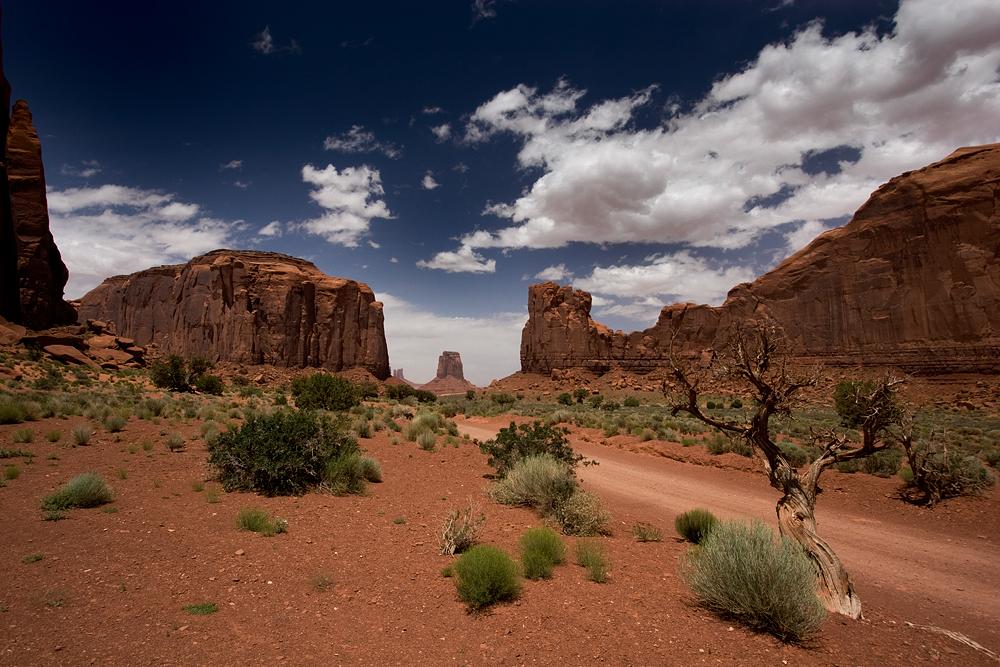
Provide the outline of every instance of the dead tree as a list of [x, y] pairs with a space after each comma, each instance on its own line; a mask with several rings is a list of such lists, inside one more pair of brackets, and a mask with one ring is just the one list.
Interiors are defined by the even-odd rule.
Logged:
[[[725, 350], [699, 366], [678, 362], [671, 343], [670, 357], [674, 376], [683, 394], [672, 406], [672, 414], [686, 413], [729, 436], [743, 439], [762, 460], [770, 484], [782, 494], [776, 508], [780, 534], [799, 543], [816, 567], [819, 595], [827, 609], [857, 619], [861, 614], [861, 604], [847, 572], [833, 549], [817, 533], [814, 511], [822, 472], [836, 463], [860, 459], [893, 446], [889, 430], [901, 417], [894, 401], [894, 388], [899, 382], [890, 378], [869, 383], [849, 384], [858, 395], [842, 397], [851, 412], [851, 423], [861, 431], [861, 442], [857, 443], [833, 431], [814, 435], [812, 443], [820, 449], [819, 455], [801, 472], [791, 465], [770, 434], [771, 417], [790, 415], [800, 391], [817, 383], [818, 372], [806, 377], [794, 377], [786, 363], [785, 338], [774, 325], [758, 324], [734, 329]], [[707, 415], [699, 405], [699, 386], [707, 379], [735, 381], [748, 389], [754, 400], [746, 419], [738, 420]], [[664, 383], [664, 395], [669, 393]]]

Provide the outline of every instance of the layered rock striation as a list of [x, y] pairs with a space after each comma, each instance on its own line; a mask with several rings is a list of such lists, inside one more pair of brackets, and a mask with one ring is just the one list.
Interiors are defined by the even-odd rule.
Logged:
[[600, 372], [615, 368], [643, 371], [666, 366], [671, 338], [676, 328], [675, 348], [689, 353], [721, 346], [734, 324], [764, 319], [780, 324], [789, 340], [791, 353], [800, 361], [842, 365], [892, 366], [916, 373], [1000, 371], [1000, 143], [960, 149], [941, 161], [893, 179], [876, 190], [846, 225], [826, 232], [756, 281], [735, 286], [720, 307], [690, 304], [666, 305], [653, 328], [631, 333], [614, 332], [590, 318], [591, 299], [588, 293], [547, 282], [529, 287], [529, 319], [522, 333], [521, 358], [523, 372], [549, 372], [554, 369], [585, 368]]
[[80, 318], [114, 322], [119, 334], [134, 339], [138, 345], [154, 344], [163, 352], [189, 356], [198, 355], [212, 360], [297, 367], [320, 367], [335, 371], [361, 367], [380, 379], [389, 378], [389, 362], [383, 324], [383, 307], [366, 284], [326, 275], [308, 261], [272, 252], [216, 250], [179, 265], [157, 267], [126, 276], [111, 277], [81, 299]]

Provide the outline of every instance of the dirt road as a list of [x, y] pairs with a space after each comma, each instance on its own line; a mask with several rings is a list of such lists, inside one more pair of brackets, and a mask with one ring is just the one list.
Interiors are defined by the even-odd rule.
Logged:
[[[889, 513], [871, 512], [841, 494], [837, 497], [820, 499], [817, 515], [821, 535], [830, 542], [850, 572], [863, 602], [874, 603], [900, 621], [937, 626], [964, 633], [993, 650], [1000, 648], [996, 619], [1000, 618], [1000, 551], [996, 535], [943, 535], [910, 522], [901, 522]], [[777, 492], [769, 487], [764, 475], [695, 465], [572, 439], [574, 449], [600, 464], [581, 468], [580, 476], [586, 486], [600, 494], [614, 511], [654, 520], [658, 525], [669, 526], [676, 515], [693, 507], [704, 507], [724, 518], [757, 517], [776, 527], [775, 512]], [[474, 438], [489, 439], [497, 432], [492, 424], [459, 423], [459, 429]], [[885, 503], [900, 502], [886, 498]]]

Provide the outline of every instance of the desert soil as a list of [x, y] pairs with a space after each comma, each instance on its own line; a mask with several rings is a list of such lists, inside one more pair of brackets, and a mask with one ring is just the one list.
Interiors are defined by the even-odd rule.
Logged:
[[[987, 565], [997, 562], [997, 497], [949, 503], [930, 512], [906, 507], [890, 497], [892, 482], [840, 475], [829, 480], [818, 511], [823, 529], [851, 567], [867, 609], [864, 621], [829, 617], [817, 639], [805, 646], [788, 645], [720, 619], [695, 606], [677, 572], [687, 546], [671, 537], [673, 515], [692, 505], [708, 506], [727, 516], [771, 516], [774, 497], [759, 473], [694, 465], [617, 447], [584, 442], [587, 432], [574, 433], [574, 445], [602, 462], [581, 472], [586, 486], [602, 495], [614, 516], [613, 537], [601, 538], [612, 563], [610, 583], [587, 582], [582, 569], [570, 563], [557, 568], [553, 580], [525, 583], [519, 600], [476, 615], [468, 614], [442, 570], [453, 558], [438, 554], [438, 532], [447, 513], [472, 499], [488, 516], [482, 539], [516, 554], [519, 534], [541, 521], [528, 510], [495, 505], [485, 498], [489, 469], [482, 454], [470, 443], [426, 453], [412, 443], [392, 444], [385, 430], [360, 444], [382, 462], [385, 481], [358, 498], [311, 493], [295, 499], [224, 492], [215, 504], [207, 501], [213, 487], [197, 420], [175, 425], [131, 420], [121, 434], [99, 433], [86, 448], [66, 444], [77, 418], [0, 427], [0, 441], [8, 447], [15, 428], [32, 428], [34, 460], [5, 459], [22, 473], [0, 490], [0, 566], [6, 578], [0, 593], [0, 665], [550, 665], [825, 665], [996, 664], [983, 654], [939, 634], [906, 625], [906, 621], [961, 631], [995, 650], [998, 577]], [[71, 510], [63, 521], [43, 521], [39, 500], [74, 475], [92, 469], [115, 487], [114, 511]], [[236, 529], [238, 510], [252, 505], [288, 520], [289, 533], [268, 538]], [[629, 528], [639, 519], [664, 528], [662, 543], [636, 543]], [[177, 430], [190, 439], [184, 452], [168, 452], [164, 434]], [[182, 607], [206, 601], [218, 604], [218, 613], [193, 617]], [[496, 430], [502, 420], [466, 421], [462, 428]], [[64, 441], [50, 444], [43, 435], [58, 428]], [[332, 581], [324, 591], [314, 584], [322, 575]]]

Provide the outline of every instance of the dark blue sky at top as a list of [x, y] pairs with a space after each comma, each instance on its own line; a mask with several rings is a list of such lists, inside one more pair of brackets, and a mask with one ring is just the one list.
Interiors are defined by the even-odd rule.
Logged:
[[[483, 251], [498, 261], [496, 274], [453, 274], [417, 268], [414, 262], [455, 246], [454, 238], [477, 227], [495, 229], [506, 222], [481, 213], [489, 201], [511, 201], [539, 175], [517, 168], [518, 142], [506, 135], [475, 147], [436, 142], [429, 128], [447, 120], [460, 132], [463, 117], [499, 92], [523, 83], [547, 91], [561, 78], [588, 91], [584, 105], [658, 84], [653, 103], [643, 108], [637, 122], [655, 126], [669, 97], [690, 104], [700, 99], [719, 76], [739, 70], [767, 44], [784, 40], [808, 22], [822, 17], [827, 32], [840, 33], [874, 23], [887, 27], [897, 3], [840, 0], [824, 2], [666, 1], [606, 2], [512, 0], [495, 4], [496, 16], [474, 22], [470, 2], [271, 3], [255, 2], [56, 2], [17, 0], [3, 3], [4, 65], [16, 97], [29, 99], [42, 138], [49, 185], [56, 188], [113, 183], [171, 192], [217, 218], [245, 221], [252, 230], [275, 220], [302, 220], [320, 213], [299, 173], [303, 165], [347, 167], [366, 163], [380, 170], [393, 220], [373, 220], [371, 238], [382, 247], [343, 248], [298, 233], [264, 241], [257, 247], [308, 257], [329, 273], [354, 278], [440, 314], [455, 315], [524, 310], [527, 276], [561, 261], [583, 274], [590, 265], [640, 260], [661, 247], [627, 244], [605, 247], [581, 244], [553, 250]], [[380, 154], [345, 155], [323, 150], [324, 138], [358, 124], [403, 149], [396, 161]], [[266, 24], [279, 48], [295, 40], [301, 53], [258, 54], [250, 44]], [[85, 161], [99, 160], [104, 172], [90, 181], [60, 173], [59, 165]], [[418, 185], [428, 169], [442, 186], [429, 192]], [[245, 163], [240, 173], [220, 170], [220, 165], [236, 158]], [[775, 256], [763, 252], [757, 265], [768, 268]], [[429, 105], [445, 111], [431, 117], [420, 112]], [[232, 186], [235, 178], [251, 184], [244, 190]], [[470, 168], [465, 174], [453, 170], [460, 161]]]

